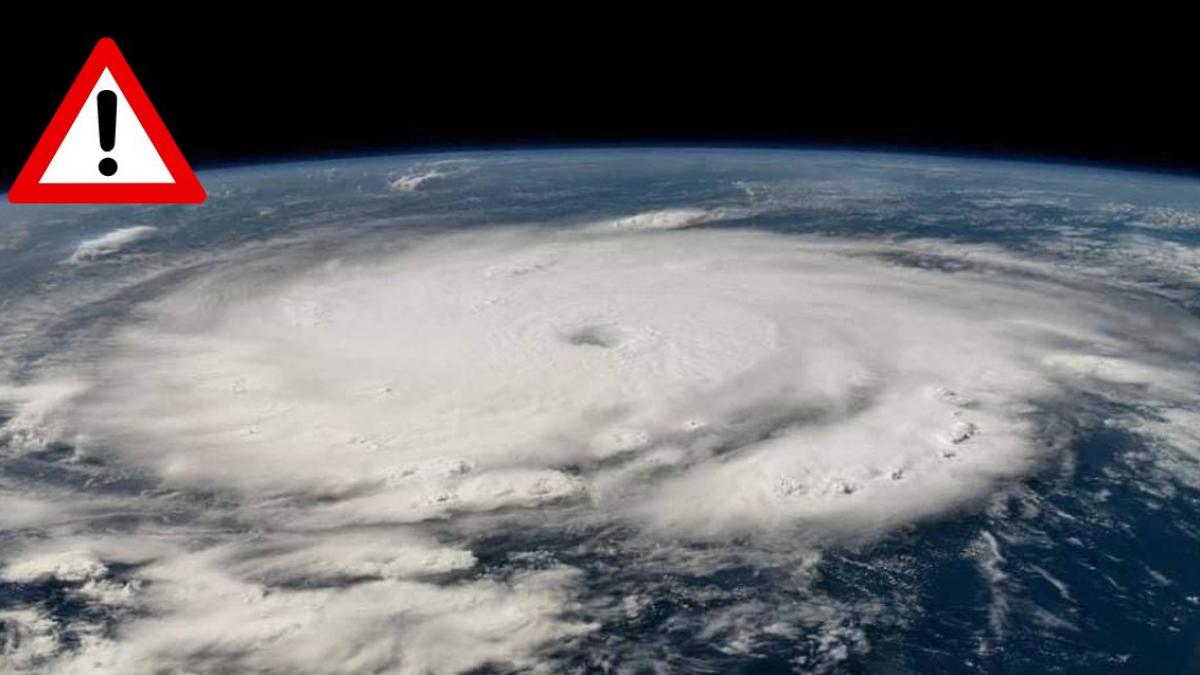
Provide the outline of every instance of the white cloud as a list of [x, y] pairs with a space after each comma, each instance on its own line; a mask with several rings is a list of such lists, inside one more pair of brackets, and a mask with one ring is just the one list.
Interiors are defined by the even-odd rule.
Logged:
[[86, 390], [86, 384], [81, 381], [62, 379], [46, 381], [31, 385], [19, 387], [0, 385], [0, 413], [9, 408], [15, 412], [0, 429], [0, 443], [11, 453], [22, 454], [29, 451], [44, 450], [52, 444], [62, 440], [69, 434], [58, 415], [71, 399]]
[[93, 261], [114, 255], [137, 243], [150, 239], [157, 236], [158, 228], [146, 225], [138, 225], [114, 230], [98, 237], [81, 242], [66, 262], [75, 264]]
[[[419, 577], [466, 568], [474, 563], [469, 553], [439, 548], [419, 539], [364, 531], [327, 537], [269, 536], [193, 550], [149, 537], [61, 539], [20, 554], [4, 571], [3, 579], [27, 583], [50, 578], [67, 585], [70, 595], [93, 610], [63, 630], [89, 636], [76, 651], [63, 650], [59, 630], [29, 612], [0, 616], [25, 644], [14, 643], [0, 661], [6, 666], [38, 665], [41, 672], [134, 674], [164, 668], [206, 670], [219, 664], [244, 672], [325, 673], [334, 662], [343, 672], [456, 673], [498, 662], [527, 666], [535, 649], [548, 642], [568, 640], [595, 630], [593, 625], [561, 618], [573, 606], [568, 593], [578, 580], [578, 572], [565, 567], [519, 573], [507, 579], [479, 579], [443, 584], [421, 582]], [[109, 615], [124, 619], [121, 635], [106, 638], [93, 617]], [[116, 578], [104, 560], [138, 562], [134, 579]]]
[[644, 212], [591, 224], [590, 228], [600, 231], [629, 231], [678, 229], [708, 220], [715, 219], [714, 214], [707, 209], [693, 208], [673, 208]]
[[70, 582], [82, 582], [107, 576], [108, 568], [92, 552], [84, 550], [70, 550], [43, 553], [26, 557], [6, 567], [0, 577], [9, 581], [24, 583], [54, 579]]
[[32, 673], [41, 672], [45, 664], [62, 650], [61, 638], [55, 621], [43, 611], [31, 607], [14, 610], [0, 610], [0, 664], [16, 673]]
[[388, 185], [389, 190], [393, 192], [412, 192], [417, 190], [420, 186], [429, 181], [438, 178], [446, 176], [446, 173], [438, 170], [427, 170], [425, 171], [411, 171], [402, 175], [389, 180]]
[[457, 176], [469, 171], [473, 168], [470, 162], [459, 160], [445, 160], [436, 162], [422, 163], [409, 167], [404, 173], [399, 175], [389, 174], [387, 182], [388, 190], [394, 192], [411, 193], [419, 190], [429, 182]]

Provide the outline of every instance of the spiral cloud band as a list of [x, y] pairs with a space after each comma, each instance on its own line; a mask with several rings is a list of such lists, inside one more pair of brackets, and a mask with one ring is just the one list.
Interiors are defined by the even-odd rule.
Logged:
[[532, 507], [559, 500], [586, 500], [603, 512], [688, 536], [804, 526], [818, 529], [871, 528], [938, 512], [1022, 471], [1043, 452], [1032, 417], [1038, 400], [1054, 398], [1080, 368], [1098, 359], [1151, 381], [1171, 382], [1177, 375], [1157, 372], [1143, 336], [1119, 334], [1129, 320], [1111, 301], [1043, 279], [914, 269], [855, 254], [867, 249], [749, 232], [681, 232], [616, 236], [563, 236], [549, 241], [515, 232], [457, 236], [425, 244], [391, 259], [329, 264], [257, 285], [231, 278], [206, 279], [148, 306], [141, 321], [115, 335], [113, 352], [97, 365], [97, 385], [78, 399], [71, 428], [180, 485], [204, 485], [290, 499], [272, 515], [293, 526], [415, 522], [505, 507]]

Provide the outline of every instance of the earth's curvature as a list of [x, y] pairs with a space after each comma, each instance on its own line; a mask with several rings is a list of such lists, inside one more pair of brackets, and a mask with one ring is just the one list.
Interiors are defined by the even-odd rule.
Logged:
[[200, 207], [0, 207], [0, 671], [18, 673], [825, 673], [1182, 673], [1200, 670], [1200, 183], [1193, 179], [1059, 166], [876, 154], [732, 150], [615, 150], [403, 156], [214, 171], [201, 175], [211, 198]]

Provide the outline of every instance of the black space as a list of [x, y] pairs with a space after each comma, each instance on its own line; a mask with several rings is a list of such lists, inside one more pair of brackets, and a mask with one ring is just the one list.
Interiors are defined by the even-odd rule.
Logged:
[[[589, 5], [517, 17], [500, 8], [487, 13], [463, 5], [437, 17], [356, 7], [340, 17], [311, 16], [304, 27], [263, 22], [249, 25], [225, 8], [199, 23], [185, 12], [157, 14], [138, 25], [112, 18], [78, 26], [9, 21], [0, 44], [0, 60], [6, 67], [0, 138], [0, 187], [11, 183], [99, 36], [114, 37], [193, 167], [280, 158], [454, 147], [633, 144], [862, 146], [1140, 166], [1167, 171], [1200, 172], [1197, 60], [1188, 45], [1158, 30], [1186, 20], [1163, 17], [1138, 29], [1121, 17], [1107, 33], [1079, 24], [1033, 30], [1005, 25], [983, 14], [954, 29], [941, 16], [918, 32], [882, 17], [869, 26], [803, 14], [801, 5], [776, 14], [649, 19], [637, 14], [594, 16]], [[1017, 24], [1037, 26], [1040, 21], [1023, 17]]]

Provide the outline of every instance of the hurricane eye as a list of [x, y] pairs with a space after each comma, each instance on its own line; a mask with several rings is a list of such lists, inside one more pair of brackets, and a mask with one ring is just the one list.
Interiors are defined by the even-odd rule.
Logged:
[[588, 346], [609, 349], [617, 347], [621, 344], [621, 333], [618, 327], [610, 324], [597, 324], [582, 327], [569, 332], [564, 337], [568, 343], [579, 346]]

